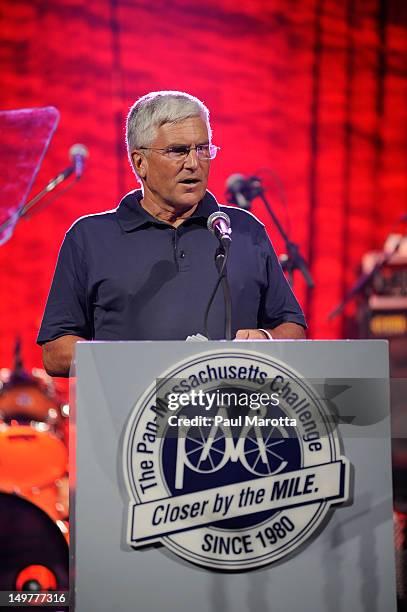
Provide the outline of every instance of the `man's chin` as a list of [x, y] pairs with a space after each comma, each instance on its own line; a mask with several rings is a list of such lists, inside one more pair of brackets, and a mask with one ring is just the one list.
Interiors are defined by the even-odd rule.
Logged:
[[189, 206], [189, 207], [197, 204], [201, 201], [205, 194], [206, 190], [201, 187], [198, 189], [192, 189], [184, 192], [177, 197], [177, 202], [181, 205]]

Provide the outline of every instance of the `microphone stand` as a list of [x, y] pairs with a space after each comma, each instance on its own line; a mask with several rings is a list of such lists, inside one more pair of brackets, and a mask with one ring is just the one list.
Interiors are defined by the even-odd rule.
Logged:
[[225, 340], [232, 340], [232, 331], [231, 327], [232, 315], [232, 305], [230, 287], [228, 282], [226, 266], [229, 252], [229, 245], [225, 247], [223, 244], [219, 244], [218, 248], [215, 253], [215, 263], [218, 273], [218, 278], [206, 308], [204, 319], [204, 333], [207, 338], [211, 340], [208, 329], [208, 320], [210, 309], [220, 285], [222, 285], [225, 307]]
[[[35, 196], [27, 203], [21, 207], [2, 224], [0, 226], [0, 246], [8, 240], [11, 236], [18, 221], [27, 214], [30, 209], [41, 200], [50, 192], [54, 190], [57, 186], [65, 180], [75, 172], [75, 165], [69, 166], [48, 182], [48, 184]], [[1, 235], [5, 230], [6, 232], [5, 236], [1, 239]], [[78, 180], [79, 176], [75, 179]]]
[[350, 290], [345, 295], [341, 303], [332, 310], [328, 315], [327, 320], [332, 320], [337, 316], [342, 313], [348, 303], [356, 296], [364, 291], [368, 287], [369, 287], [376, 276], [387, 263], [397, 252], [403, 241], [406, 237], [406, 233], [399, 238], [399, 239], [392, 250], [386, 253], [383, 253], [379, 261], [377, 261], [369, 273], [365, 273], [360, 276]]
[[310, 273], [307, 263], [300, 253], [299, 246], [290, 240], [287, 234], [283, 228], [264, 194], [264, 189], [261, 187], [257, 189], [257, 194], [261, 199], [265, 205], [272, 219], [284, 241], [287, 254], [287, 258], [282, 264], [283, 269], [288, 271], [290, 285], [293, 286], [294, 278], [294, 271], [299, 270], [303, 276], [308, 287], [309, 288], [314, 288], [315, 284]]
[[[26, 215], [29, 210], [47, 194], [55, 189], [55, 187], [65, 180], [75, 172], [75, 165], [71, 165], [61, 172], [55, 177], [49, 181], [47, 185], [35, 196], [21, 209], [20, 217]], [[75, 178], [78, 180], [79, 176]]]
[[215, 264], [219, 274], [219, 278], [222, 285], [225, 307], [225, 339], [229, 341], [232, 340], [232, 303], [230, 290], [230, 286], [228, 281], [226, 264], [228, 254], [222, 244], [219, 246], [215, 254]]

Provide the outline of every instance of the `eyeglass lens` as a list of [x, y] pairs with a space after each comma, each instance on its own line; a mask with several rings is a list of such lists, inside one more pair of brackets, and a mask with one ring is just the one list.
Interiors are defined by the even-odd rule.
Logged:
[[199, 159], [213, 159], [216, 155], [217, 151], [217, 147], [211, 143], [207, 145], [197, 145], [196, 147], [178, 146], [171, 147], [167, 149], [166, 154], [170, 157], [176, 159], [180, 159], [188, 156], [191, 150], [195, 150], [197, 155]]

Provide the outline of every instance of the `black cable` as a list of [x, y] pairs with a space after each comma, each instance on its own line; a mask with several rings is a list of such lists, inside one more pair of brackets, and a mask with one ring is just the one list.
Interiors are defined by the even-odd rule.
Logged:
[[229, 253], [229, 248], [224, 251], [223, 262], [221, 268], [220, 267], [218, 278], [212, 293], [205, 312], [204, 321], [204, 334], [210, 341], [211, 339], [208, 329], [208, 322], [209, 312], [223, 277], [227, 262]]
[[232, 340], [232, 305], [230, 288], [227, 275], [225, 272], [222, 277], [222, 283], [224, 296], [225, 310], [225, 338], [228, 342]]

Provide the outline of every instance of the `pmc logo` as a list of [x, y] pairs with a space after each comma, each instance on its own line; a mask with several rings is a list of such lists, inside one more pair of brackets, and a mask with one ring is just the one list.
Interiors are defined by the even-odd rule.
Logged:
[[128, 543], [135, 548], [159, 542], [183, 558], [205, 567], [232, 571], [258, 567], [281, 559], [312, 538], [334, 505], [347, 501], [349, 494], [349, 462], [341, 455], [339, 435], [332, 427], [327, 408], [300, 376], [282, 363], [261, 354], [241, 351], [218, 351], [202, 354], [177, 365], [150, 386], [134, 407], [125, 433], [123, 459], [125, 480], [130, 501], [127, 534]]

